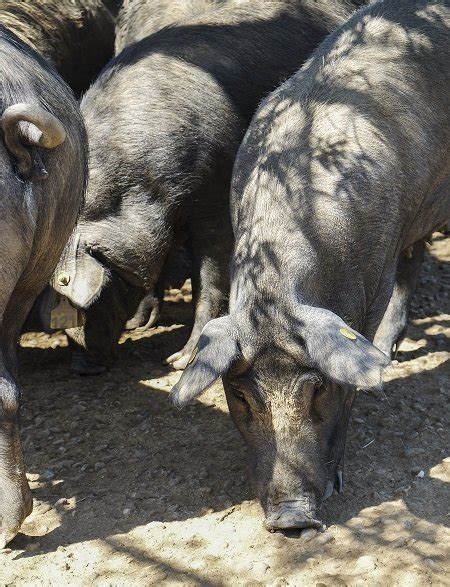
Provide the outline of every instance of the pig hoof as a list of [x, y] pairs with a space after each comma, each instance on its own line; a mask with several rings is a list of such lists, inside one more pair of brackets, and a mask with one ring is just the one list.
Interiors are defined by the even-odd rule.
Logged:
[[190, 359], [190, 354], [185, 354], [182, 350], [172, 355], [166, 359], [166, 362], [172, 366], [175, 370], [181, 370], [185, 369]]
[[125, 327], [125, 330], [129, 331], [134, 330], [141, 327], [141, 322], [135, 318], [128, 320]]
[[15, 529], [17, 530], [11, 531], [4, 531], [0, 533], [0, 551], [4, 549], [8, 543], [14, 539], [17, 534], [19, 530], [19, 528]]
[[153, 316], [153, 312], [152, 315], [147, 322], [134, 318], [127, 321], [125, 328], [128, 331], [135, 330], [139, 332], [144, 332], [148, 330], [154, 326], [157, 320], [157, 316]]

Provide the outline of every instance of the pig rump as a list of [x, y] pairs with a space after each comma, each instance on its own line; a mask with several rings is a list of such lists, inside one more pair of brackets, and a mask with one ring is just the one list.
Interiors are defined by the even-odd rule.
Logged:
[[92, 81], [113, 53], [114, 35], [114, 19], [101, 0], [20, 0], [0, 0], [0, 23], [16, 35], [24, 42], [53, 63], [57, 70], [77, 94], [87, 89]]

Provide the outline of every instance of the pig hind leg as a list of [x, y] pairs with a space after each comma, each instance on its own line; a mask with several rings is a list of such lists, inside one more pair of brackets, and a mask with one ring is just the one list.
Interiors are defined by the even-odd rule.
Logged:
[[425, 245], [424, 241], [419, 241], [402, 254], [397, 269], [396, 278], [392, 295], [385, 313], [376, 333], [374, 340], [374, 345], [386, 354], [395, 358], [401, 341], [404, 337], [406, 330], [410, 305], [417, 286], [422, 262], [423, 258]]

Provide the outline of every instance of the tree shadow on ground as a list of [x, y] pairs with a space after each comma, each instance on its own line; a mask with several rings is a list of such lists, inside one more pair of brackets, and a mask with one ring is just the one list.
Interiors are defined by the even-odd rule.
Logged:
[[[219, 384], [205, 397], [180, 413], [174, 410], [166, 395], [171, 385], [164, 378], [171, 370], [161, 362], [171, 348], [176, 348], [187, 335], [187, 330], [179, 329], [120, 345], [120, 361], [108, 374], [93, 378], [67, 377], [67, 363], [61, 360], [68, 349], [49, 350], [25, 349], [22, 373], [25, 384], [25, 402], [22, 425], [28, 471], [44, 475], [49, 470], [55, 477], [43, 482], [33, 492], [34, 498], [58, 512], [61, 525], [39, 539], [39, 552], [51, 552], [58, 547], [94, 539], [107, 540], [110, 535], [125, 533], [136, 527], [153, 521], [172, 522], [201, 516], [207, 512], [223, 510], [249, 497], [245, 472], [244, 446], [228, 415], [219, 407], [223, 388]], [[347, 450], [347, 487], [343, 495], [332, 497], [325, 505], [323, 513], [326, 523], [346, 524], [366, 508], [391, 500], [403, 499], [410, 513], [434, 523], [446, 521], [441, 497], [446, 485], [437, 479], [418, 479], [409, 471], [418, 458], [405, 456], [405, 448], [426, 445], [427, 453], [420, 453], [420, 466], [426, 472], [443, 458], [441, 448], [446, 443], [427, 445], [427, 437], [436, 433], [435, 419], [443, 417], [439, 381], [450, 376], [445, 363], [431, 370], [407, 375], [387, 383], [385, 396], [361, 395], [356, 402]], [[382, 540], [371, 532], [366, 535], [357, 530], [358, 540], [369, 542]], [[31, 538], [19, 536], [12, 545], [23, 548]], [[75, 497], [75, 508], [69, 508], [59, 500]], [[428, 499], [424, 500], [423, 483], [427, 484]], [[20, 556], [35, 556], [27, 552]]]
[[[49, 514], [40, 513], [49, 507], [60, 525], [37, 538], [20, 535], [11, 546], [20, 549], [38, 540], [39, 550], [21, 553], [20, 557], [29, 557], [88, 540], [101, 540], [113, 553], [127, 552], [130, 557], [171, 577], [201, 582], [206, 578], [201, 572], [190, 574], [181, 567], [127, 542], [110, 538], [152, 522], [176, 522], [198, 517], [210, 512], [226, 510], [249, 497], [245, 468], [245, 447], [223, 407], [222, 388], [218, 385], [198, 402], [180, 412], [174, 410], [166, 395], [177, 375], [162, 363], [165, 357], [183, 344], [188, 335], [192, 310], [187, 304], [167, 304], [161, 322], [165, 326], [136, 340], [126, 340], [119, 348], [119, 359], [110, 372], [98, 377], [71, 376], [68, 371], [68, 349], [22, 348], [22, 376], [24, 391], [22, 433], [28, 470], [44, 477], [49, 470], [55, 477], [34, 484], [33, 495], [38, 504], [37, 511], [41, 526]], [[429, 471], [445, 457], [443, 447], [448, 446], [448, 424], [442, 407], [448, 404], [449, 364], [432, 360], [434, 352], [441, 350], [435, 335], [427, 335], [426, 329], [447, 326], [447, 318], [436, 315], [437, 283], [429, 284], [426, 276], [437, 270], [435, 258], [428, 256], [423, 280], [413, 307], [413, 317], [429, 321], [413, 325], [409, 334], [412, 339], [426, 338], [425, 356], [400, 356], [399, 372], [386, 384], [385, 395], [361, 394], [356, 401], [346, 451], [346, 486], [343, 495], [333, 496], [323, 507], [323, 518], [327, 524], [338, 524], [348, 532], [348, 545], [361, 548], [392, 544], [389, 537], [369, 521], [377, 516], [376, 507], [403, 500], [403, 509], [394, 511], [390, 516], [397, 525], [405, 524], [406, 536], [418, 535], [431, 547], [437, 530], [436, 524], [445, 524], [446, 484], [438, 478], [429, 477]], [[331, 552], [331, 546], [311, 546], [289, 561], [280, 555], [280, 562], [288, 568], [301, 563], [316, 552]], [[414, 367], [419, 373], [407, 369], [410, 357], [424, 362]], [[301, 544], [298, 533], [289, 535], [288, 542]], [[409, 549], [424, 558], [422, 545]], [[417, 467], [424, 471], [425, 479], [417, 478]], [[428, 296], [432, 299], [431, 306], [424, 305]], [[174, 323], [181, 327], [168, 332]]]

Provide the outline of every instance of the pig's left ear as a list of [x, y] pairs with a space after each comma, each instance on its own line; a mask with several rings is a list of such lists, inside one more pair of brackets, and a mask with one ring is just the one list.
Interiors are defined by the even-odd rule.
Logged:
[[363, 336], [348, 325], [337, 315], [326, 309], [309, 306], [302, 306], [298, 316], [300, 334], [310, 359], [315, 367], [331, 379], [340, 383], [352, 385], [362, 389], [380, 388], [382, 384], [382, 371], [390, 362], [390, 358], [378, 349]]
[[173, 388], [170, 395], [174, 404], [178, 407], [184, 406], [207, 389], [220, 377], [228, 371], [233, 363], [240, 355], [237, 339], [237, 333], [233, 327], [229, 316], [224, 316], [210, 321], [205, 327], [202, 332], [188, 364], [178, 382]]

